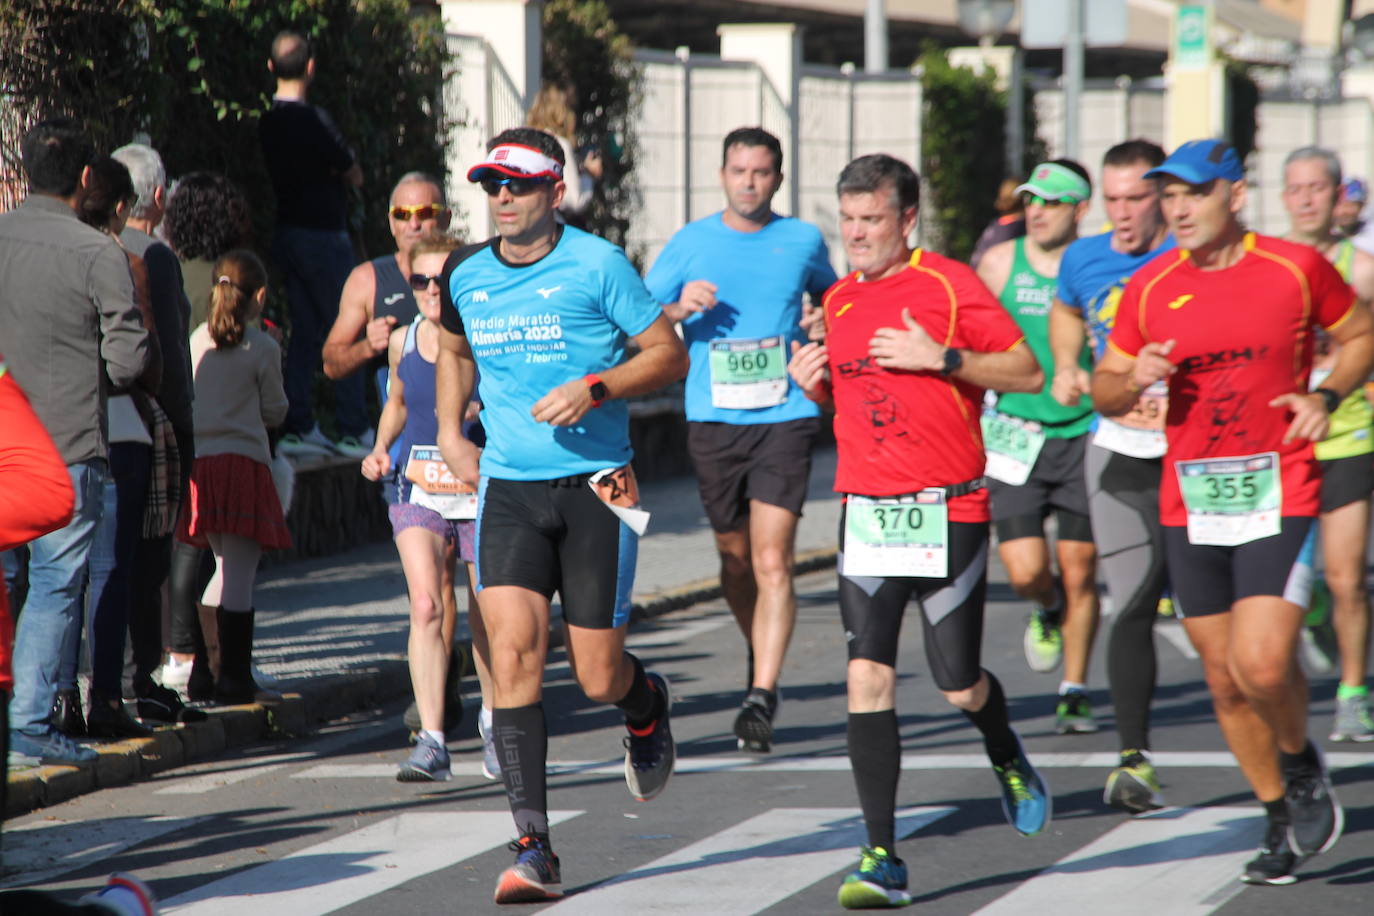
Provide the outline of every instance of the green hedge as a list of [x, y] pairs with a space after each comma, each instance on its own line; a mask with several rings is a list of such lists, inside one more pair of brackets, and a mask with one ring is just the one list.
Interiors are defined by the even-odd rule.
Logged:
[[[265, 247], [273, 220], [273, 199], [257, 136], [258, 117], [268, 108], [274, 84], [266, 68], [271, 38], [288, 27], [311, 37], [319, 73], [310, 98], [330, 111], [359, 157], [366, 183], [354, 202], [354, 226], [362, 254], [387, 252], [392, 244], [384, 215], [393, 179], [408, 170], [445, 171], [439, 135], [444, 128], [437, 102], [449, 60], [437, 15], [412, 16], [408, 0], [286, 0], [269, 4], [255, 0], [67, 0], [56, 4], [0, 4], [0, 85], [8, 87], [13, 116], [25, 125], [54, 114], [72, 115], [86, 124], [101, 150], [109, 151], [143, 133], [162, 155], [172, 176], [203, 168], [225, 173], [243, 188], [253, 206], [258, 247]], [[0, 153], [0, 166], [13, 175], [19, 153], [8, 144]]]

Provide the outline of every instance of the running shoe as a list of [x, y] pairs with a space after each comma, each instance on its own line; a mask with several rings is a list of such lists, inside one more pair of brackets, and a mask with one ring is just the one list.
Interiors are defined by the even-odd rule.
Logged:
[[515, 863], [503, 872], [498, 881], [494, 896], [495, 902], [499, 904], [542, 901], [561, 897], [561, 872], [559, 858], [553, 854], [547, 839], [527, 835], [509, 844], [509, 849], [517, 854]]
[[[94, 904], [96, 909], [121, 916], [155, 916], [159, 913], [156, 896], [146, 883], [129, 873], [114, 873], [109, 876], [106, 887], [81, 897], [78, 904]], [[83, 912], [88, 908], [82, 907]]]
[[450, 758], [447, 748], [425, 733], [421, 732], [407, 761], [400, 766], [396, 777], [399, 782], [447, 781], [450, 776]]
[[1356, 742], [1374, 741], [1374, 716], [1371, 716], [1367, 696], [1351, 696], [1337, 699], [1337, 709], [1330, 740], [1337, 742], [1349, 741]]
[[1056, 732], [1061, 735], [1074, 734], [1085, 734], [1097, 731], [1097, 726], [1094, 720], [1089, 700], [1082, 691], [1071, 690], [1059, 697], [1056, 709]]
[[1122, 751], [1120, 765], [1112, 771], [1108, 778], [1103, 798], [1107, 805], [1134, 815], [1162, 808], [1165, 804], [1156, 772], [1152, 764], [1141, 751], [1131, 749]]
[[334, 443], [325, 436], [316, 425], [304, 434], [288, 433], [282, 436], [277, 446], [279, 452], [290, 457], [317, 457], [330, 456], [336, 454]]
[[371, 452], [371, 447], [355, 436], [343, 436], [334, 444], [334, 448], [340, 455], [361, 460]]
[[1282, 886], [1293, 884], [1297, 879], [1292, 873], [1299, 860], [1290, 846], [1287, 826], [1270, 821], [1267, 826], [1264, 843], [1259, 849], [1256, 857], [1247, 864], [1239, 880], [1248, 884]]
[[900, 907], [911, 903], [911, 897], [907, 890], [908, 874], [905, 864], [882, 847], [861, 847], [859, 867], [845, 877], [838, 893], [838, 904], [847, 909], [858, 909]]
[[1062, 636], [1058, 621], [1042, 608], [1035, 607], [1030, 615], [1023, 640], [1024, 653], [1029, 667], [1035, 672], [1048, 672], [1053, 670], [1061, 663], [1063, 647]]
[[648, 672], [647, 677], [651, 686], [663, 696], [663, 711], [659, 718], [647, 728], [640, 730], [627, 726], [629, 734], [624, 743], [626, 748], [625, 765], [625, 779], [630, 792], [637, 800], [645, 801], [653, 798], [664, 789], [674, 769], [676, 753], [670, 727], [671, 693], [667, 681], [656, 672]]
[[483, 748], [483, 759], [482, 770], [485, 777], [490, 780], [499, 780], [501, 776], [501, 770], [499, 758], [497, 754], [494, 737], [485, 724], [484, 718], [479, 715], [478, 724], [479, 734], [482, 740]]
[[1008, 822], [1021, 836], [1032, 837], [1043, 832], [1052, 820], [1052, 798], [1045, 782], [1026, 756], [1024, 750], [1019, 748], [1018, 756], [1010, 763], [1004, 766], [993, 766], [1001, 788], [1004, 814]]
[[767, 695], [761, 691], [751, 690], [743, 702], [734, 724], [734, 732], [739, 750], [754, 753], [768, 753], [771, 749], [773, 734], [773, 720], [776, 714], [778, 703], [776, 699], [770, 703]]
[[1344, 821], [1343, 808], [1335, 797], [1327, 768], [1319, 750], [1312, 748], [1318, 759], [1315, 765], [1307, 766], [1292, 774], [1285, 774], [1285, 792], [1291, 821], [1288, 837], [1293, 850], [1300, 855], [1309, 856], [1328, 851], [1334, 846], [1343, 831]]

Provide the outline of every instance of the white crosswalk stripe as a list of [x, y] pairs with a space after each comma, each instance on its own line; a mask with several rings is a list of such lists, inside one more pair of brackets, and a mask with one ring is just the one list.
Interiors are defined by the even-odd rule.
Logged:
[[1218, 807], [1197, 809], [1167, 809], [1131, 819], [1078, 850], [978, 912], [979, 916], [1017, 916], [1028, 913], [1053, 913], [1057, 916], [1092, 916], [1110, 911], [1114, 916], [1153, 916], [1166, 913], [1172, 916], [1201, 916], [1212, 912], [1244, 888], [1238, 879], [1245, 863], [1254, 856], [1261, 834], [1263, 818], [1251, 809]]
[[[676, 774], [726, 773], [771, 774], [783, 772], [850, 772], [850, 764], [847, 756], [807, 756], [758, 759], [741, 756], [723, 757], [678, 757], [675, 769]], [[359, 764], [321, 764], [292, 773], [292, 779], [385, 779], [394, 776], [398, 765], [391, 763], [363, 763]], [[1033, 753], [1032, 759], [1038, 769], [1085, 768], [1107, 771], [1120, 763], [1119, 753], [1111, 752]], [[936, 770], [985, 770], [990, 768], [986, 755], [976, 754], [923, 754], [902, 756], [903, 771]], [[1152, 753], [1154, 764], [1161, 769], [1199, 768], [1230, 769], [1236, 767], [1235, 758], [1228, 752], [1164, 752]], [[549, 776], [586, 775], [615, 776], [623, 773], [623, 760], [599, 761], [549, 761]], [[1324, 755], [1331, 770], [1374, 766], [1374, 752], [1330, 752]], [[459, 760], [450, 764], [454, 776], [476, 777], [481, 775], [481, 761]]]
[[[393, 817], [299, 851], [274, 862], [240, 872], [163, 902], [162, 913], [188, 916], [239, 916], [247, 909], [261, 913], [320, 916], [508, 843], [512, 830], [510, 816], [504, 812], [463, 812], [459, 813], [410, 813]], [[580, 815], [581, 811], [550, 811], [549, 819], [552, 826]]]
[[[766, 812], [649, 863], [600, 886], [573, 896], [543, 912], [560, 916], [602, 916], [610, 913], [655, 912], [709, 916], [749, 916], [776, 904], [826, 876], [853, 865], [864, 838], [860, 812], [854, 809], [780, 808]], [[904, 838], [957, 810], [951, 807], [907, 808], [897, 812], [897, 837]]]
[[72, 822], [41, 822], [5, 829], [4, 860], [6, 877], [0, 880], [0, 888], [41, 885], [56, 877], [101, 861], [138, 845], [198, 823], [206, 817], [120, 817]]

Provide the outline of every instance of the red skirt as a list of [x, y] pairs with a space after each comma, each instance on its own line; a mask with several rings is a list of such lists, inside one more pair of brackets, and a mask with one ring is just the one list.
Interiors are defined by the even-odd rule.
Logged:
[[195, 458], [190, 481], [190, 497], [182, 511], [178, 533], [179, 540], [208, 549], [207, 533], [236, 535], [256, 541], [263, 549], [282, 549], [292, 547], [292, 542], [269, 467], [248, 457], [235, 454], [221, 454]]

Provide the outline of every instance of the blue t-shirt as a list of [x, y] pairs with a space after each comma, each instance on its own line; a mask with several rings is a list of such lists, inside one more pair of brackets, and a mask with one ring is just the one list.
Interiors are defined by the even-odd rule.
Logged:
[[780, 422], [817, 416], [818, 408], [785, 373], [786, 401], [772, 406], [748, 408], [715, 407], [712, 402], [709, 342], [720, 339], [745, 340], [782, 336], [782, 364], [790, 358], [790, 341], [805, 341], [805, 333], [799, 328], [803, 294], [809, 292], [818, 305], [820, 295], [837, 280], [820, 229], [804, 221], [776, 216], [758, 232], [739, 232], [725, 225], [720, 212], [685, 225], [667, 243], [645, 278], [649, 290], [658, 302], [671, 303], [679, 300], [684, 284], [703, 279], [716, 285], [717, 306], [689, 316], [680, 324], [691, 360], [686, 386], [687, 420], [745, 425]]
[[535, 421], [530, 412], [534, 404], [555, 387], [624, 362], [627, 339], [646, 331], [663, 312], [621, 249], [606, 241], [571, 227], [565, 227], [553, 250], [537, 262], [515, 265], [501, 260], [496, 239], [454, 252], [444, 269], [442, 323], [449, 331], [466, 336], [481, 375], [478, 387], [487, 439], [479, 470], [484, 477], [512, 480], [547, 480], [621, 466], [631, 460], [627, 402], [618, 398], [590, 411], [573, 427], [561, 427]]
[[1113, 326], [1122, 292], [1133, 274], [1146, 263], [1176, 246], [1172, 236], [1167, 236], [1158, 247], [1137, 255], [1116, 252], [1111, 246], [1112, 233], [1108, 232], [1074, 241], [1067, 247], [1059, 267], [1057, 297], [1063, 304], [1079, 312], [1082, 316], [1089, 334], [1095, 360], [1100, 359]]

